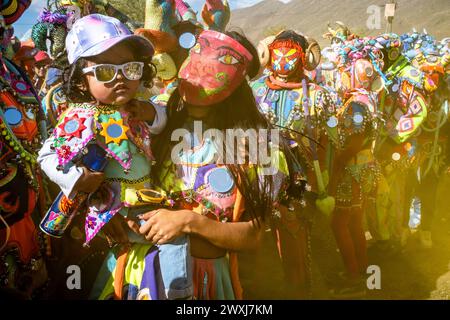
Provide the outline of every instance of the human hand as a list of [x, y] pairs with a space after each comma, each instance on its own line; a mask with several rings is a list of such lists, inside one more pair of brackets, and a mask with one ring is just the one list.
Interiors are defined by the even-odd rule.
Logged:
[[146, 221], [145, 224], [140, 227], [139, 231], [147, 240], [152, 242], [155, 244], [166, 244], [171, 242], [177, 238], [188, 232], [189, 222], [189, 218], [193, 212], [187, 210], [173, 211], [165, 209], [160, 209], [142, 215], [137, 218]]
[[83, 173], [81, 177], [79, 178], [74, 187], [74, 191], [78, 192], [89, 193], [87, 194], [93, 193], [98, 190], [100, 186], [101, 186], [105, 179], [105, 177], [104, 173], [100, 172], [93, 172], [86, 168], [87, 167], [82, 166]]
[[134, 99], [130, 101], [130, 102], [123, 106], [122, 110], [130, 114], [130, 117], [135, 120], [137, 120], [149, 122], [153, 122], [155, 118], [156, 112], [156, 111], [153, 105], [149, 102], [144, 102]]

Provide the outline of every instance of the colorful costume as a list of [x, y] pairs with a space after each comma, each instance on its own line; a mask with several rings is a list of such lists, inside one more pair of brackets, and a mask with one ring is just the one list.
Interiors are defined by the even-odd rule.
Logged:
[[[216, 143], [210, 138], [205, 138], [201, 141], [196, 135], [200, 133], [195, 129], [195, 122], [189, 120], [184, 126], [186, 134], [184, 138], [191, 142], [191, 147], [179, 154], [179, 163], [175, 164], [168, 160], [162, 173], [163, 181], [162, 187], [179, 207], [192, 210], [209, 218], [223, 223], [245, 221], [245, 203], [238, 189], [235, 181], [227, 166], [216, 162], [219, 149]], [[229, 252], [225, 256], [214, 259], [202, 259], [194, 256], [193, 262], [194, 298], [202, 300], [217, 299], [221, 300], [242, 299], [242, 290], [239, 280], [237, 254]], [[271, 178], [276, 186], [273, 195], [274, 202], [280, 202], [284, 200], [288, 171], [284, 156], [275, 149], [271, 151], [273, 157], [278, 159], [275, 174]]]
[[[364, 223], [366, 219], [373, 236], [379, 239], [386, 237], [386, 213], [388, 188], [382, 177], [380, 165], [376, 160], [373, 151], [373, 146], [379, 125], [378, 118], [378, 92], [382, 89], [381, 80], [377, 72], [383, 67], [380, 50], [374, 46], [367, 43], [363, 38], [341, 43], [339, 61], [337, 68], [338, 76], [341, 80], [336, 88], [340, 98], [343, 103], [338, 112], [338, 128], [340, 140], [339, 154], [334, 164], [335, 175], [340, 176], [337, 180], [336, 201], [336, 210], [333, 216], [332, 226], [337, 244], [344, 262], [349, 279], [361, 279], [367, 270], [368, 263]], [[351, 153], [351, 158], [345, 155]], [[377, 195], [380, 201], [376, 203]], [[341, 291], [334, 291], [339, 295]], [[341, 175], [340, 170], [345, 170]]]
[[[378, 120], [378, 94], [382, 89], [382, 80], [379, 74], [384, 65], [380, 49], [363, 39], [351, 34], [348, 28], [341, 23], [337, 23], [340, 27], [334, 31], [329, 25], [329, 32], [323, 36], [332, 40], [331, 46], [323, 51], [324, 60], [314, 75], [317, 81], [329, 89], [335, 102], [338, 106], [336, 117], [328, 124], [336, 128], [338, 139], [332, 165], [331, 190], [336, 198], [336, 209], [333, 215], [331, 226], [346, 269], [346, 279], [356, 295], [364, 295], [365, 287], [362, 280], [368, 265], [364, 220], [369, 221], [369, 228], [379, 237], [386, 237], [386, 212], [388, 187], [382, 176], [380, 167], [374, 156], [373, 147], [380, 124]], [[349, 288], [334, 288], [331, 292], [336, 297], [341, 297]], [[379, 200], [375, 207], [377, 196]]]
[[338, 21], [335, 22], [335, 23], [337, 27], [336, 28], [332, 28], [329, 22], [328, 25], [328, 32], [324, 34], [323, 33], [323, 38], [326, 39], [330, 40], [330, 41], [332, 45], [334, 44], [338, 45], [344, 43], [342, 42], [351, 41], [358, 37], [350, 31], [349, 27], [342, 22]]
[[[241, 221], [244, 210], [243, 198], [239, 193], [233, 177], [227, 167], [216, 163], [217, 146], [209, 137], [203, 140], [198, 137], [192, 121], [188, 121], [184, 126], [184, 137], [192, 143], [178, 155], [180, 160], [175, 163], [168, 160], [161, 175], [162, 185], [158, 187], [164, 190], [175, 209], [189, 209], [213, 219], [224, 223]], [[114, 287], [121, 287], [123, 282], [126, 289], [122, 294], [132, 298], [145, 299], [167, 299], [166, 295], [162, 293], [161, 288], [165, 282], [163, 274], [177, 272], [177, 264], [175, 258], [181, 259], [183, 255], [178, 253], [170, 260], [172, 264], [163, 262], [164, 254], [155, 255], [154, 251], [150, 250], [151, 246], [135, 245], [130, 248], [109, 256], [104, 266], [109, 269], [109, 283], [114, 283]], [[240, 286], [236, 254], [224, 254], [220, 258], [212, 259], [201, 259], [193, 256], [193, 266], [186, 271], [192, 276], [194, 287], [193, 297], [197, 299], [231, 299], [242, 298], [242, 290]], [[195, 81], [203, 75], [190, 72], [192, 65], [201, 61], [210, 65], [217, 60], [215, 46], [235, 48], [245, 53], [246, 51], [240, 44], [224, 35], [216, 32], [206, 31], [199, 36], [198, 45], [205, 49], [200, 56], [195, 48], [191, 52], [191, 59], [185, 64], [180, 72], [180, 77], [184, 79], [186, 74], [190, 74], [189, 81]], [[229, 78], [233, 84], [239, 84], [245, 79], [241, 71], [235, 74], [229, 73]], [[236, 67], [243, 71], [247, 62], [251, 57], [247, 53], [239, 58], [240, 65]], [[182, 79], [180, 89], [191, 99], [198, 97], [195, 90], [187, 92]], [[105, 291], [100, 284], [97, 289], [103, 299], [112, 296], [111, 289]], [[230, 65], [221, 68], [223, 73], [234, 70]], [[228, 56], [232, 50], [226, 50], [224, 57]], [[215, 62], [215, 67], [222, 67]], [[131, 266], [138, 270], [130, 270]], [[119, 278], [117, 274], [125, 274]]]
[[83, 16], [94, 13], [103, 13], [115, 17], [124, 23], [133, 30], [138, 26], [128, 17], [114, 8], [105, 0], [84, 1], [70, 0], [56, 0], [53, 5], [41, 12], [38, 19], [38, 23], [33, 26], [32, 33], [32, 39], [37, 49], [47, 52], [51, 55], [53, 61], [46, 77], [46, 84], [48, 92], [42, 102], [42, 106], [47, 116], [49, 128], [53, 128], [56, 124], [60, 116], [67, 108], [68, 104], [61, 87], [63, 70], [69, 66], [67, 59], [65, 44], [66, 37], [72, 26], [75, 21]]
[[39, 51], [39, 49], [36, 49], [34, 44], [32, 40], [26, 40], [28, 41], [19, 42], [20, 46], [13, 56], [13, 62], [19, 66], [22, 70], [26, 72], [30, 79], [33, 79], [34, 75], [35, 56]]
[[[382, 90], [382, 79], [379, 74], [383, 66], [381, 51], [372, 43], [368, 43], [366, 39], [356, 39], [332, 46], [332, 51], [336, 54], [334, 64], [336, 69], [332, 69], [333, 89], [342, 105], [339, 109], [338, 113], [340, 148], [359, 148], [352, 164], [348, 165], [342, 182], [338, 185], [337, 194], [338, 208], [349, 208], [364, 205], [369, 228], [376, 239], [389, 239], [387, 210], [388, 202], [388, 188], [373, 154], [373, 144], [376, 138], [376, 131], [380, 124], [378, 120], [378, 95]], [[357, 134], [365, 136], [363, 141], [358, 141]], [[355, 195], [354, 188], [360, 189]], [[375, 205], [375, 199], [379, 199]]]
[[[36, 289], [44, 285], [47, 279], [45, 264], [41, 252], [41, 247], [43, 239], [39, 239], [33, 219], [40, 219], [40, 215], [46, 206], [45, 195], [41, 174], [36, 161], [38, 151], [45, 128], [40, 127], [44, 118], [39, 106], [39, 100], [27, 76], [13, 63], [4, 57], [0, 58], [0, 107], [1, 147], [0, 220], [0, 289], [8, 289], [20, 291], [28, 298], [37, 293]], [[11, 24], [17, 20], [32, 1], [3, 1], [0, 6], [2, 31], [11, 30]], [[4, 32], [2, 48], [9, 40], [8, 32]]]
[[[228, 167], [223, 164], [224, 158], [220, 157], [220, 142], [214, 138], [206, 136], [206, 128], [196, 130], [196, 123], [188, 118], [183, 124], [182, 138], [186, 147], [176, 153], [177, 159], [165, 160], [161, 176], [162, 186], [179, 207], [192, 210], [209, 218], [224, 223], [246, 221], [244, 197], [238, 190], [237, 182]], [[196, 45], [191, 49], [189, 57], [182, 66], [179, 73], [180, 83], [178, 89], [182, 101], [198, 106], [208, 106], [224, 102], [243, 82], [253, 57], [244, 46], [229, 36], [212, 30], [200, 32]], [[200, 255], [205, 253], [194, 252], [193, 278], [194, 282], [194, 297], [198, 299], [242, 299], [243, 294], [239, 279], [237, 255], [222, 249], [219, 257], [212, 259], [202, 259]], [[271, 198], [275, 202], [284, 194], [285, 180], [288, 171], [283, 155], [275, 150], [271, 155], [280, 161], [273, 162], [275, 171], [270, 177], [276, 186]], [[252, 176], [252, 183], [257, 183], [261, 177]], [[201, 239], [190, 239], [198, 244]], [[249, 172], [255, 173], [253, 169], [250, 165]]]
[[[310, 83], [304, 75], [305, 69], [313, 70], [320, 59], [320, 49], [315, 41], [306, 39], [295, 41], [290, 31], [279, 34], [269, 46], [270, 58], [267, 66], [270, 71], [266, 75], [251, 84], [259, 107], [273, 125], [281, 129], [285, 139], [287, 139], [298, 162], [296, 171], [294, 180], [300, 186], [306, 175], [313, 192], [319, 196], [317, 204], [325, 211], [333, 210], [334, 200], [326, 195], [326, 174], [329, 163], [328, 159], [332, 148], [332, 141], [337, 143], [335, 106], [327, 91], [314, 83]], [[309, 248], [311, 220], [309, 215], [304, 212], [295, 212], [291, 203], [287, 215], [281, 215], [281, 220], [274, 219], [274, 226], [279, 244], [280, 252], [288, 281], [295, 286], [306, 286], [311, 281], [310, 248]], [[325, 150], [319, 149], [315, 143], [325, 146]], [[301, 170], [307, 168], [306, 173]], [[320, 169], [324, 169], [323, 176]]]
[[[52, 65], [48, 68], [45, 83], [48, 91], [42, 102], [42, 107], [47, 116], [49, 128], [53, 128], [56, 124], [60, 115], [67, 109], [67, 103], [61, 88], [63, 70], [68, 66], [67, 56], [65, 50], [65, 40], [68, 30], [68, 20], [72, 17], [72, 13], [68, 12], [66, 7], [62, 7], [52, 12], [48, 10], [44, 10], [40, 15], [38, 19], [38, 23], [33, 26], [32, 33], [32, 39], [35, 45], [38, 49], [49, 53], [53, 59]], [[50, 45], [47, 44], [50, 40]]]
[[145, 26], [136, 30], [135, 33], [145, 37], [153, 43], [155, 47], [155, 54], [152, 61], [157, 70], [156, 77], [162, 82], [162, 86], [156, 94], [152, 94], [154, 103], [163, 105], [167, 103], [171, 95], [178, 85], [178, 72], [181, 65], [187, 56], [189, 48], [184, 48], [179, 45], [180, 38], [185, 32], [196, 33], [196, 29], [201, 27], [197, 21], [195, 13], [192, 9], [185, 1], [179, 0], [168, 0], [166, 1], [147, 1], [146, 10]]
[[126, 25], [130, 30], [134, 31], [138, 26], [138, 24], [123, 13], [119, 11], [106, 0], [56, 0], [56, 5], [58, 8], [62, 7], [71, 8], [69, 7], [75, 8], [75, 7], [80, 9], [79, 13], [79, 17], [85, 16], [90, 14], [94, 14], [96, 13], [113, 17], [117, 19]]
[[[164, 206], [164, 200], [146, 195], [145, 191], [152, 190], [150, 172], [153, 159], [150, 146], [151, 134], [159, 133], [165, 125], [165, 108], [156, 107], [156, 116], [152, 126], [142, 121], [130, 119], [128, 114], [119, 112], [116, 108], [89, 103], [75, 104], [63, 115], [55, 128], [53, 136], [45, 143], [40, 153], [39, 162], [51, 180], [58, 184], [67, 198], [58, 206], [58, 210], [71, 201], [80, 203], [75, 212], [86, 213], [85, 230], [85, 245], [89, 244], [108, 222], [118, 213], [140, 225], [139, 214], [151, 211], [151, 204]], [[119, 265], [116, 272], [112, 275], [106, 270], [98, 277], [93, 295], [97, 298], [106, 299], [112, 296], [116, 299], [126, 298], [123, 291], [124, 286], [134, 284], [130, 282], [124, 283], [125, 270], [119, 267], [127, 265], [134, 266], [133, 254], [139, 251], [140, 262], [144, 263], [146, 259], [141, 252], [157, 255], [160, 262], [163, 288], [162, 294], [169, 299], [178, 299], [192, 296], [192, 288], [190, 268], [189, 241], [185, 237], [166, 245], [161, 245], [156, 249], [142, 236], [137, 235], [128, 228], [128, 241], [133, 245], [130, 252], [128, 245], [118, 261]], [[151, 58], [153, 51], [151, 43], [141, 37], [135, 36], [117, 19], [96, 14], [80, 18], [69, 33], [66, 40], [69, 62], [74, 63], [81, 57], [93, 55], [88, 51], [94, 48], [99, 56], [121, 41], [131, 41], [140, 46], [141, 54]], [[87, 159], [90, 168], [103, 171], [107, 181], [95, 192], [86, 196], [77, 192], [74, 187], [83, 173], [82, 165], [86, 164]], [[41, 230], [53, 234], [54, 230], [59, 231], [58, 224], [65, 225], [65, 218], [53, 211], [53, 206], [41, 225]], [[148, 289], [135, 286], [134, 296], [129, 290], [127, 298], [135, 299], [142, 295], [150, 298], [151, 294]], [[100, 36], [90, 34], [88, 29], [91, 25], [103, 31]], [[98, 160], [108, 159], [104, 165], [95, 165]], [[111, 45], [110, 39], [117, 41]], [[106, 266], [110, 265], [108, 256]], [[103, 290], [97, 291], [99, 285]], [[86, 158], [93, 157], [94, 161]], [[114, 251], [109, 254], [114, 256]]]
[[[446, 100], [448, 100], [448, 86], [445, 71], [450, 59], [450, 53], [444, 44], [439, 43], [431, 36], [425, 33], [415, 33], [402, 35], [403, 49], [403, 55], [412, 63], [411, 67], [405, 67], [399, 74], [404, 76], [401, 80], [412, 86], [412, 90], [420, 92], [427, 111], [420, 127], [408, 141], [413, 146], [412, 151], [415, 160], [412, 164], [412, 168], [407, 182], [408, 188], [405, 196], [408, 205], [411, 197], [415, 195], [420, 198], [422, 211], [421, 231], [429, 232], [431, 229], [435, 208], [438, 181], [445, 166], [446, 151], [448, 138], [445, 131], [446, 119]], [[404, 211], [403, 228], [407, 227], [409, 219], [408, 211]]]
[[[164, 124], [164, 108], [157, 108], [158, 115], [153, 126], [149, 128], [147, 124], [129, 120], [125, 115], [107, 107], [99, 107], [86, 104], [72, 106], [61, 118], [55, 129], [54, 135], [45, 143], [40, 153], [39, 161], [43, 169], [52, 181], [58, 184], [67, 197], [71, 199], [75, 196], [72, 189], [82, 172], [80, 168], [73, 165], [81, 159], [84, 150], [94, 143], [104, 149], [110, 160], [105, 168], [106, 182], [95, 194], [90, 196], [86, 204], [85, 243], [88, 244], [111, 218], [118, 213], [130, 219], [137, 219], [137, 215], [151, 210], [147, 202], [143, 201], [139, 195], [139, 190], [152, 188], [150, 173], [152, 157], [150, 150], [150, 134], [159, 132]], [[186, 239], [177, 246], [172, 243], [166, 246], [160, 246], [158, 257], [164, 267], [175, 263], [175, 259], [186, 259], [188, 250]], [[104, 269], [107, 274], [99, 274], [99, 278], [96, 283], [96, 288], [101, 285], [102, 291], [93, 293], [94, 298], [107, 299], [110, 295], [121, 298], [126, 296], [115, 290], [114, 281], [108, 278], [109, 273]], [[158, 298], [162, 298], [166, 295], [172, 299], [182, 298], [192, 295], [191, 288], [178, 289], [182, 284], [183, 288], [187, 285], [184, 281], [180, 284], [164, 281], [167, 288]], [[131, 230], [128, 235], [130, 242], [136, 244], [126, 254], [128, 263], [136, 250], [142, 253], [143, 247], [148, 249], [144, 252], [156, 254], [154, 248], [142, 237], [137, 237]], [[180, 269], [175, 269], [174, 273], [179, 272], [177, 278], [182, 279], [183, 266], [178, 265]], [[171, 255], [167, 252], [173, 247], [178, 248], [177, 254]], [[137, 299], [138, 290], [134, 296], [129, 293], [128, 298]], [[105, 268], [110, 258], [116, 255], [111, 251], [106, 263]], [[180, 252], [179, 246], [184, 247], [184, 254], [179, 256]], [[172, 258], [163, 260], [166, 255]], [[146, 261], [145, 255], [140, 262]], [[163, 277], [167, 274], [162, 272]]]
[[419, 131], [429, 112], [429, 104], [424, 94], [424, 74], [410, 63], [402, 53], [402, 41], [396, 34], [381, 35], [368, 41], [380, 47], [385, 57], [383, 72], [379, 72], [384, 81], [385, 88], [380, 94], [379, 111], [384, 120], [384, 124], [376, 145], [376, 155], [382, 165], [388, 183], [391, 187], [390, 201], [392, 205], [389, 210], [389, 231], [388, 238], [399, 238], [401, 234], [401, 228], [406, 212], [409, 212], [410, 203], [406, 187], [408, 175], [415, 174], [412, 169], [415, 161], [417, 160], [416, 153], [417, 144], [413, 138]]

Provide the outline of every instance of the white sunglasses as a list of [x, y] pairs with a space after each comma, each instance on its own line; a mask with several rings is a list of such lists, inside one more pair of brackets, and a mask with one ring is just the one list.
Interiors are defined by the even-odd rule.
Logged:
[[143, 77], [144, 63], [142, 62], [129, 62], [121, 65], [107, 64], [100, 64], [88, 67], [82, 69], [83, 74], [93, 72], [95, 77], [97, 81], [104, 83], [110, 83], [116, 79], [119, 69], [126, 78], [131, 81], [139, 80]]

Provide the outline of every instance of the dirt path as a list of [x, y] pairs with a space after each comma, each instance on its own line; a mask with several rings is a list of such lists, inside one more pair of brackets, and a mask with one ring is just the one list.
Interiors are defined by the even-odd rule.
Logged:
[[[446, 182], [441, 186], [438, 197], [438, 210], [435, 217], [433, 234], [433, 248], [427, 250], [420, 247], [417, 233], [412, 235], [407, 246], [403, 249], [385, 251], [375, 248], [369, 249], [369, 264], [379, 266], [381, 270], [381, 290], [368, 291], [366, 299], [413, 299], [450, 299], [450, 208], [448, 199], [450, 194], [450, 176]], [[253, 299], [286, 299], [291, 297], [283, 284], [281, 268], [270, 233], [267, 233], [264, 242], [264, 249], [259, 253], [242, 256], [241, 271], [242, 283], [246, 293], [246, 298]], [[328, 223], [324, 217], [318, 216], [315, 220], [312, 239], [313, 265], [313, 281], [312, 299], [328, 299], [328, 289], [325, 283], [325, 276], [343, 270], [343, 265]]]

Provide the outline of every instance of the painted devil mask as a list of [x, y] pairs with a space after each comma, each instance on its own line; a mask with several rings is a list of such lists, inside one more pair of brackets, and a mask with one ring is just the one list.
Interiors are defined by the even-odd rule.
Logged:
[[301, 77], [305, 66], [305, 62], [306, 58], [305, 53], [302, 47], [297, 43], [291, 40], [276, 40], [269, 46], [270, 56], [270, 67], [273, 74], [277, 77], [288, 80], [289, 79], [295, 80]]
[[202, 106], [206, 106], [222, 102], [232, 94], [243, 82], [247, 74], [247, 70], [250, 63], [253, 58], [250, 52], [236, 40], [222, 33], [210, 30], [201, 32], [198, 38], [197, 43], [191, 50], [188, 58], [182, 66], [179, 73], [180, 82], [179, 85], [179, 91], [184, 100], [191, 105]]

